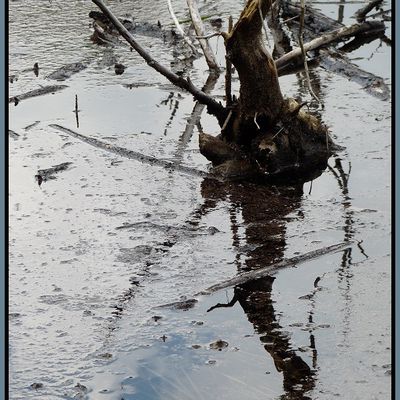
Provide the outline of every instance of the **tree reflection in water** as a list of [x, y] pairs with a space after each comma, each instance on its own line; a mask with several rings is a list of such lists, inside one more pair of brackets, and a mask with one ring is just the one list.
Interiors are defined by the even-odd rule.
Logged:
[[[284, 188], [258, 186], [253, 184], [223, 183], [211, 180], [203, 180], [202, 187], [203, 204], [196, 212], [197, 221], [217, 206], [220, 201], [230, 201], [230, 216], [233, 245], [239, 251], [236, 260], [238, 272], [257, 269], [282, 260], [284, 256], [286, 225], [288, 215], [297, 211], [299, 217], [303, 216], [300, 209], [303, 186]], [[283, 374], [283, 387], [285, 392], [280, 399], [308, 399], [307, 393], [315, 387], [315, 374], [308, 364], [292, 349], [290, 339], [278, 322], [271, 294], [274, 277], [267, 277], [239, 285], [234, 288], [234, 297], [228, 304], [218, 304], [212, 307], [208, 311], [223, 307], [231, 307], [238, 302], [255, 328], [265, 349], [271, 356], [277, 370]], [[314, 337], [310, 334], [310, 346], [313, 350], [313, 368], [316, 367], [316, 350]], [[242, 238], [238, 233], [241, 225], [244, 227], [244, 244], [240, 244]], [[237, 219], [240, 213], [243, 223], [239, 226]]]

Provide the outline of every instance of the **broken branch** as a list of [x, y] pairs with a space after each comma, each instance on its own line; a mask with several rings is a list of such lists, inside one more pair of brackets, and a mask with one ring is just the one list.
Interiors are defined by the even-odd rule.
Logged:
[[230, 287], [243, 284], [247, 282], [275, 274], [279, 270], [285, 268], [294, 267], [298, 264], [308, 261], [327, 254], [340, 251], [352, 246], [353, 242], [343, 242], [337, 244], [318, 249], [289, 259], [278, 262], [259, 269], [247, 272], [207, 288], [205, 291], [198, 293], [198, 295], [210, 294], [219, 290]]
[[210, 69], [211, 70], [219, 73], [219, 67], [214, 54], [207, 40], [204, 36], [204, 29], [201, 17], [195, 0], [187, 0], [187, 3], [189, 10], [192, 22], [198, 39], [207, 63]]
[[367, 15], [373, 8], [377, 8], [378, 10], [378, 6], [384, 1], [382, 0], [372, 0], [366, 5], [357, 11], [354, 15], [354, 16], [359, 23], [364, 22]]
[[[306, 52], [314, 50], [335, 42], [360, 34], [377, 30], [384, 31], [385, 27], [382, 22], [374, 21], [369, 22], [359, 23], [346, 27], [345, 27], [332, 31], [314, 39], [309, 42], [304, 44], [304, 51]], [[277, 68], [282, 68], [302, 56], [302, 51], [300, 47], [298, 47], [286, 54], [275, 61]]]

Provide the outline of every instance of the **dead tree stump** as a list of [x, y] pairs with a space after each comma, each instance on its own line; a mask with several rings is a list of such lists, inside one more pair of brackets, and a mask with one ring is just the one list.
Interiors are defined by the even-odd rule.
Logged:
[[220, 134], [217, 138], [204, 134], [200, 134], [200, 151], [214, 165], [214, 173], [229, 178], [253, 178], [276, 183], [287, 183], [288, 181], [309, 180], [320, 174], [326, 167], [328, 159], [335, 149], [326, 127], [315, 117], [305, 112], [302, 105], [297, 103], [294, 99], [284, 99], [279, 85], [277, 69], [274, 60], [264, 45], [262, 35], [263, 21], [272, 4], [272, 0], [249, 0], [237, 22], [230, 33], [224, 35], [227, 56], [238, 72], [240, 83], [240, 97], [231, 107]]

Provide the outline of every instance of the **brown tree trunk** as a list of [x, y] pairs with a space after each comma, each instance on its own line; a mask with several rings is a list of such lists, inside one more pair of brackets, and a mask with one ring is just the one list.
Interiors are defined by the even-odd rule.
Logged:
[[[277, 71], [274, 60], [265, 47], [263, 43], [262, 32], [262, 22], [271, 5], [271, 0], [250, 0], [247, 4], [234, 28], [225, 41], [227, 56], [235, 67], [238, 73], [241, 85], [239, 102], [241, 119], [254, 119], [256, 112], [259, 116], [263, 115], [270, 121], [274, 121], [279, 114], [283, 103], [283, 97], [280, 88]], [[261, 19], [260, 10], [262, 14]]]
[[279, 85], [277, 68], [273, 59], [264, 45], [262, 35], [263, 21], [272, 4], [272, 0], [249, 0], [230, 34], [225, 34], [225, 43], [227, 56], [237, 70], [240, 81], [240, 97], [231, 107], [231, 111], [222, 126], [221, 134], [215, 139], [206, 134], [200, 134], [200, 152], [213, 163], [215, 173], [231, 178], [253, 176], [271, 181], [284, 181], [295, 179], [312, 179], [325, 168], [333, 146], [327, 130], [316, 118], [304, 112], [301, 106], [294, 99], [284, 99]]

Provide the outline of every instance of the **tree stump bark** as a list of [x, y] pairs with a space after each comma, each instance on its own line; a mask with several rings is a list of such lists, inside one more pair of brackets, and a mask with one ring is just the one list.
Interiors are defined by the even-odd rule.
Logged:
[[229, 114], [222, 126], [221, 134], [217, 138], [204, 134], [200, 135], [200, 152], [213, 163], [215, 173], [228, 178], [252, 177], [275, 183], [312, 179], [326, 168], [327, 162], [335, 147], [326, 128], [317, 118], [306, 113], [294, 99], [284, 99], [279, 85], [277, 68], [273, 59], [264, 45], [262, 35], [263, 21], [272, 4], [272, 0], [249, 0], [237, 22], [230, 33], [224, 35], [227, 56], [237, 70], [240, 81], [240, 97], [232, 106]]

